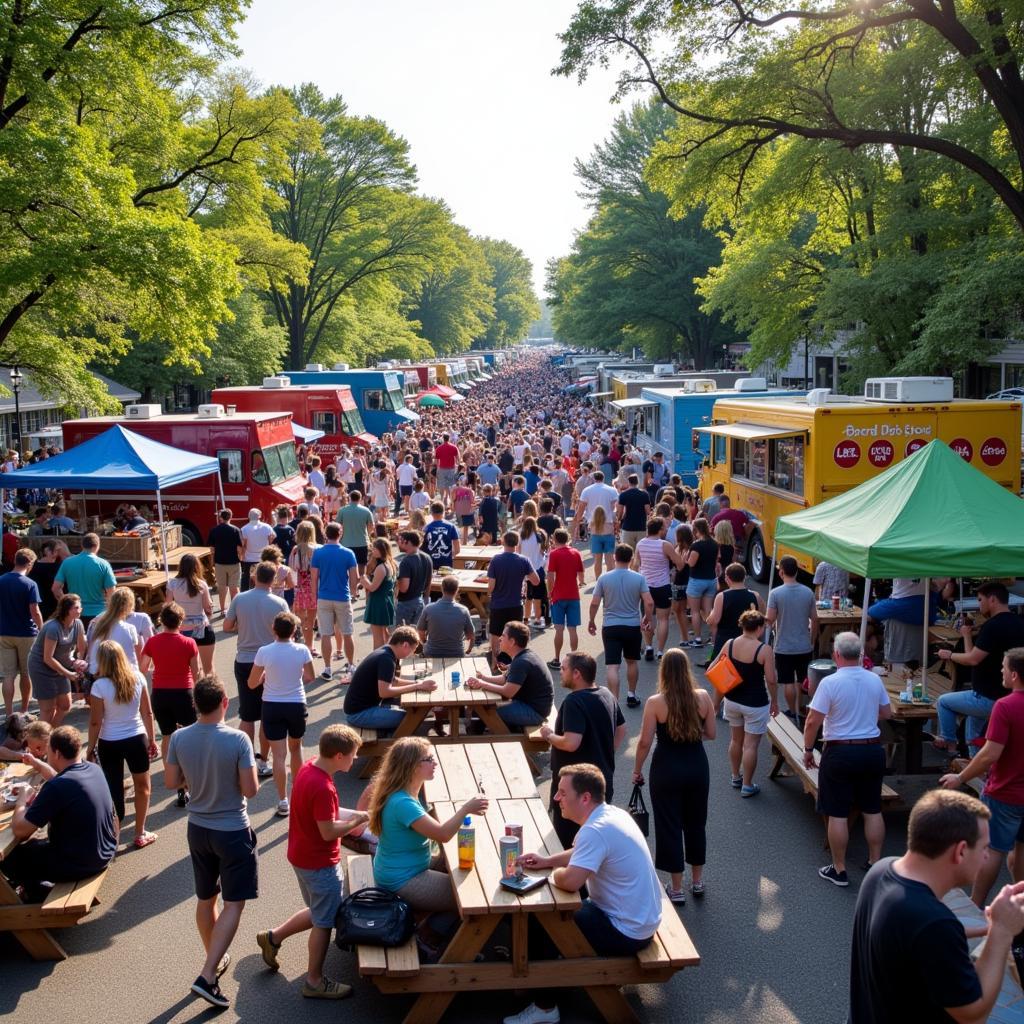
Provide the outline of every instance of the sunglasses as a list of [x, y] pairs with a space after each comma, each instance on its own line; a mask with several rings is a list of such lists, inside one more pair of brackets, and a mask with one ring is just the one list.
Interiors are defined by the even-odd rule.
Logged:
[[420, 759], [420, 763], [435, 764], [435, 766], [437, 762], [435, 756], [428, 756]]

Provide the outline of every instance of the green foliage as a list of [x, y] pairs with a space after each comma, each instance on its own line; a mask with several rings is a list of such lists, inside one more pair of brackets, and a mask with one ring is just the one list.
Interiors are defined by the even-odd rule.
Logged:
[[532, 286], [532, 265], [520, 249], [507, 241], [484, 238], [480, 241], [490, 272], [487, 282], [494, 295], [494, 315], [476, 346], [480, 348], [498, 348], [516, 344], [524, 338], [530, 323], [539, 315], [540, 307]]

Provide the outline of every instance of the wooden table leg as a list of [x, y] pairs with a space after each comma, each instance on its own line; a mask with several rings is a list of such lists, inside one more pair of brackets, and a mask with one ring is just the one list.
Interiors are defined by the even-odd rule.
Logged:
[[[406, 711], [402, 721], [392, 735], [391, 739], [398, 739], [415, 734], [426, 718], [431, 709], [427, 705], [422, 706], [416, 705]], [[360, 773], [360, 778], [368, 778], [373, 774], [381, 759], [380, 755], [366, 758]]]
[[511, 938], [512, 946], [512, 958], [513, 974], [517, 977], [525, 977], [528, 973], [528, 929], [529, 919], [526, 914], [511, 914], [512, 934]]
[[[28, 929], [24, 930], [12, 929], [12, 934], [34, 960], [41, 961], [67, 960], [68, 954], [47, 929]], [[0, 906], [23, 906], [14, 889], [4, 877], [0, 874]]]
[[510, 735], [510, 730], [499, 715], [495, 704], [479, 703], [481, 704], [475, 705], [473, 709], [481, 719], [490, 732], [496, 735]]

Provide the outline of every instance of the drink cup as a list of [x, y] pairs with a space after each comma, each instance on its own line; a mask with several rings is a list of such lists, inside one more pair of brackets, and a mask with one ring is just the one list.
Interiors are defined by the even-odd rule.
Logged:
[[506, 822], [504, 827], [506, 836], [515, 836], [521, 843], [523, 840], [523, 827], [521, 823]]
[[507, 879], [516, 876], [518, 859], [521, 854], [521, 843], [518, 837], [511, 835], [506, 835], [499, 838], [499, 850], [503, 874]]

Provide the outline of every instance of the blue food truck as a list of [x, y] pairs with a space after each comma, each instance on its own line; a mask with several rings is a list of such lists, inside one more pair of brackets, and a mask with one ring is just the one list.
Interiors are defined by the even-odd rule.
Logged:
[[393, 432], [400, 426], [416, 423], [420, 416], [406, 407], [404, 392], [404, 371], [362, 368], [352, 369], [342, 363], [328, 370], [317, 364], [311, 364], [301, 371], [288, 371], [288, 376], [294, 385], [327, 384], [344, 384], [348, 386], [360, 411], [367, 430], [379, 436], [386, 432]]
[[[610, 404], [636, 429], [636, 445], [642, 449], [648, 448], [653, 452], [661, 451], [672, 472], [679, 473], [685, 485], [696, 486], [700, 467], [707, 452], [695, 450], [693, 430], [710, 423], [715, 402], [725, 398], [765, 398], [806, 395], [806, 390], [770, 388], [764, 378], [744, 378], [737, 381], [735, 388], [719, 389], [712, 379], [695, 378], [678, 387], [644, 387], [639, 398], [627, 398]], [[698, 441], [699, 446], [707, 446], [702, 435]]]

